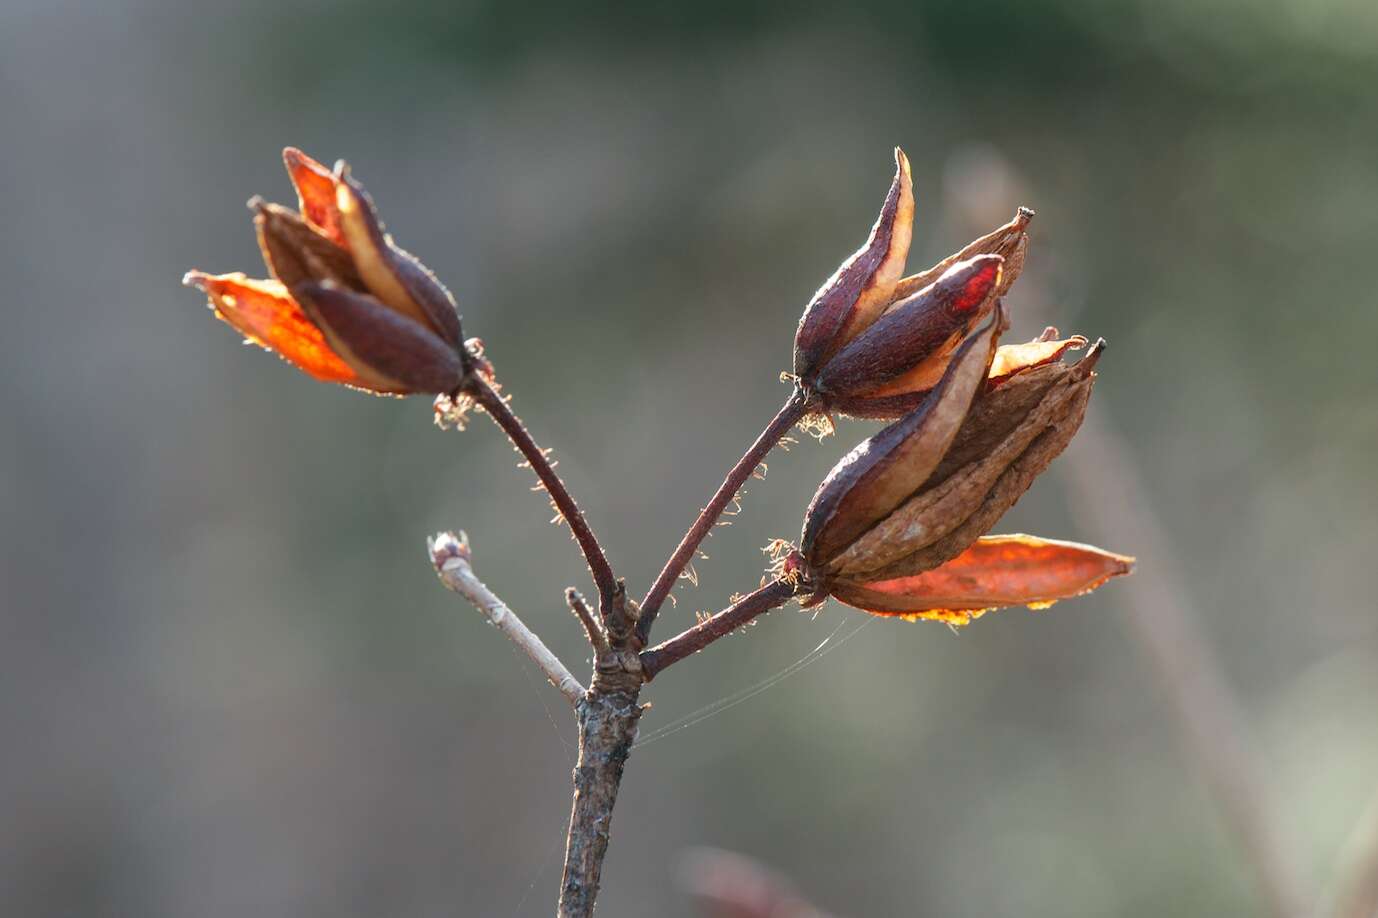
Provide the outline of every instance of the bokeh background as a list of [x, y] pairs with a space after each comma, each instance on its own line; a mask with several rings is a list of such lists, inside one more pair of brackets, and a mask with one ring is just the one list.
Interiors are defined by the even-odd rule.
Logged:
[[[1128, 508], [1169, 535], [1155, 550], [1089, 528], [1078, 442], [1001, 525], [1140, 554], [1137, 578], [1037, 615], [1012, 609], [965, 630], [867, 619], [842, 607], [778, 612], [651, 685], [647, 733], [782, 672], [829, 638], [825, 653], [758, 695], [635, 751], [618, 808], [600, 915], [696, 915], [677, 882], [685, 851], [706, 844], [747, 854], [790, 878], [819, 906], [844, 915], [1228, 915], [1266, 910], [1252, 867], [1201, 772], [1130, 619], [1174, 590], [1238, 701], [1279, 843], [1308, 894], [1322, 895], [1357, 817], [1378, 789], [1378, 499], [1373, 244], [1378, 193], [1378, 10], [1371, 0], [1103, 0], [881, 2], [806, 8], [775, 2], [597, 4], [236, 2], [0, 1], [0, 271], [5, 329], [0, 375], [0, 912], [9, 915], [549, 915], [559, 874], [574, 731], [558, 696], [428, 570], [423, 538], [441, 527], [468, 530], [480, 574], [582, 674], [586, 650], [560, 594], [587, 574], [505, 441], [482, 416], [464, 434], [437, 432], [426, 400], [385, 401], [314, 383], [234, 337], [179, 280], [185, 269], [258, 270], [246, 198], [291, 199], [278, 150], [290, 142], [327, 161], [347, 156], [400, 240], [442, 274], [541, 443], [548, 444], [619, 568], [640, 594], [712, 488], [788, 392], [780, 382], [801, 305], [869, 230], [901, 144], [913, 158], [920, 217], [911, 267], [924, 266], [1028, 204], [1038, 211], [1028, 271], [1010, 300], [1021, 338], [1050, 324], [1110, 340], [1092, 420], [1133, 458], [1140, 492]], [[777, 453], [660, 627], [665, 635], [759, 581], [768, 537], [794, 537], [812, 488], [869, 426], [848, 421], [834, 438]]]

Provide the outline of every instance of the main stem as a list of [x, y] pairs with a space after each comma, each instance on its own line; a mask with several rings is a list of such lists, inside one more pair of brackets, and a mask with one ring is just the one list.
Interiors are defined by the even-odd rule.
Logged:
[[807, 395], [798, 387], [752, 445], [730, 471], [709, 502], [700, 513], [652, 585], [642, 602], [637, 632], [643, 644], [647, 643], [655, 617], [682, 572], [740, 488], [770, 451], [807, 411]]
[[575, 501], [549, 461], [546, 454], [537, 444], [502, 396], [483, 378], [474, 373], [466, 385], [467, 391], [503, 430], [525, 459], [549, 494], [557, 509], [568, 524], [585, 557], [599, 592], [601, 608], [606, 609], [612, 601], [616, 585], [615, 577], [599, 543]]
[[601, 870], [609, 841], [611, 819], [625, 765], [635, 738], [642, 710], [637, 700], [641, 688], [637, 682], [614, 690], [601, 685], [595, 675], [594, 687], [576, 706], [579, 725], [579, 754], [573, 777], [575, 787], [567, 839], [566, 855], [557, 915], [561, 918], [588, 918], [593, 915], [601, 879]]

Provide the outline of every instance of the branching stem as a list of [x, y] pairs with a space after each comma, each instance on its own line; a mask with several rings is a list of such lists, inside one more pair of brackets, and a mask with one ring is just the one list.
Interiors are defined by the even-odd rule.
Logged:
[[710, 532], [741, 487], [771, 450], [806, 413], [808, 401], [806, 394], [797, 386], [787, 401], [729, 473], [687, 532], [641, 602], [641, 615], [638, 625], [638, 634], [643, 644], [648, 643], [651, 629], [657, 613], [697, 549]]
[[773, 581], [705, 620], [660, 644], [641, 653], [640, 657], [645, 680], [649, 681], [659, 672], [670, 665], [702, 649], [761, 615], [785, 604], [797, 594], [799, 589], [795, 583], [782, 579]]
[[599, 592], [601, 609], [606, 611], [612, 601], [616, 585], [615, 576], [598, 541], [565, 485], [552, 466], [545, 452], [541, 449], [501, 395], [478, 374], [471, 374], [465, 389], [502, 429], [525, 459], [549, 494], [557, 509], [568, 524], [585, 557]]

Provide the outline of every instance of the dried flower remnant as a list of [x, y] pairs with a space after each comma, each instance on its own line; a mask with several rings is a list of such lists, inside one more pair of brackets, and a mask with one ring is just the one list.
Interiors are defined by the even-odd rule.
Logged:
[[794, 374], [816, 411], [839, 411], [857, 416], [895, 418], [914, 408], [941, 377], [956, 348], [991, 311], [1021, 273], [1028, 242], [1026, 228], [1034, 213], [1022, 207], [1013, 220], [925, 271], [901, 278], [910, 245], [915, 207], [909, 163], [902, 150], [895, 149], [896, 172], [880, 214], [865, 245], [850, 257], [814, 296], [802, 315], [795, 338]]
[[239, 273], [216, 275], [191, 270], [183, 281], [206, 292], [217, 316], [257, 343], [318, 380], [339, 383], [378, 394], [449, 393], [460, 385], [469, 366], [454, 298], [419, 261], [396, 246], [385, 232], [369, 197], [341, 161], [332, 172], [294, 148], [286, 149], [283, 158], [300, 200], [298, 211], [256, 199], [250, 202], [261, 250], [272, 280], [256, 280]]
[[937, 619], [960, 625], [990, 608], [1015, 604], [1043, 605], [1096, 588], [1111, 577], [1129, 573], [1133, 560], [1086, 546], [1021, 536], [983, 537], [1067, 445], [1083, 419], [1103, 341], [1076, 364], [1062, 364], [1060, 357], [1086, 339], [1059, 339], [1052, 328], [1029, 344], [996, 348], [1004, 311], [998, 305], [993, 318], [956, 349], [943, 375], [917, 408], [857, 447], [831, 471], [806, 512], [802, 545], [811, 605], [829, 596], [875, 614]]

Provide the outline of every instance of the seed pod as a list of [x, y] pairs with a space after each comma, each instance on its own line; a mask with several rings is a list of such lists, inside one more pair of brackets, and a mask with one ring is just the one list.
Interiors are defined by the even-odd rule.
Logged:
[[1027, 228], [1036, 212], [1026, 207], [1019, 207], [1011, 221], [988, 234], [975, 240], [957, 252], [950, 255], [928, 269], [902, 279], [894, 287], [894, 296], [897, 301], [909, 296], [932, 283], [954, 264], [984, 254], [1000, 255], [1005, 262], [1003, 275], [996, 296], [1004, 296], [1021, 274], [1028, 245]]
[[[861, 395], [830, 399], [831, 406], [845, 415], [868, 418], [894, 418], [913, 410], [937, 382], [957, 341], [945, 345], [919, 367], [892, 383]], [[1068, 350], [1081, 349], [1087, 345], [1087, 339], [1079, 335], [1057, 340], [1057, 329], [1049, 327], [1040, 337], [1023, 344], [1002, 345], [997, 351], [988, 373], [986, 388], [997, 387], [1022, 372], [1060, 359]]]
[[[1051, 364], [1027, 371], [976, 400], [941, 462], [910, 497], [830, 562], [828, 571], [843, 576], [869, 575], [877, 571], [912, 573], [940, 564], [967, 546], [947, 544], [941, 552], [930, 549], [967, 525], [998, 489], [997, 507], [987, 508], [990, 523], [967, 539], [967, 545], [994, 524], [1070, 440], [1082, 421], [1094, 378], [1091, 369], [1099, 355], [1098, 350], [1076, 365]], [[1023, 486], [1017, 489], [1010, 486], [1016, 477]]]
[[262, 256], [271, 274], [290, 290], [299, 284], [329, 280], [351, 289], [362, 290], [364, 286], [348, 249], [331, 241], [311, 227], [300, 215], [284, 207], [254, 199], [250, 203], [255, 210], [255, 224]]
[[418, 392], [442, 394], [455, 390], [463, 379], [463, 368], [458, 354], [428, 329], [390, 310], [372, 297], [349, 290], [329, 281], [307, 284], [296, 287], [295, 297], [322, 332], [333, 350], [366, 381], [365, 388], [381, 392]]
[[872, 391], [913, 372], [935, 372], [939, 378], [954, 348], [993, 307], [1003, 259], [996, 255], [984, 255], [954, 264], [935, 281], [905, 300], [899, 301], [880, 318], [833, 357], [821, 368], [814, 388], [825, 397], [847, 398]]
[[372, 294], [393, 309], [425, 325], [454, 347], [459, 348], [463, 339], [453, 297], [431, 272], [413, 256], [397, 247], [385, 232], [371, 200], [361, 185], [351, 177], [346, 166], [341, 162], [336, 169], [336, 203], [343, 232], [359, 273]]
[[[1063, 562], [1078, 557], [1087, 564], [1065, 564], [1041, 580], [1017, 569], [1002, 572], [990, 566], [991, 551], [978, 552], [981, 565], [964, 555], [1016, 501], [1070, 440], [1081, 423], [1095, 376], [1093, 370], [1103, 350], [1102, 341], [1074, 366], [1050, 361], [1078, 340], [1056, 341], [1048, 333], [1008, 354], [1003, 366], [983, 365], [978, 396], [967, 401], [960, 426], [944, 438], [938, 430], [921, 431], [915, 420], [932, 404], [951, 398], [951, 378], [969, 358], [977, 334], [957, 349], [943, 378], [919, 408], [863, 444], [833, 470], [806, 513], [802, 549], [806, 581], [815, 586], [810, 604], [831, 596], [874, 613], [965, 621], [970, 612], [1013, 601], [1039, 603], [1090, 590], [1115, 574], [1128, 572], [1125, 559], [1101, 553], [1093, 559], [1032, 539]], [[897, 500], [893, 488], [878, 499], [875, 468], [897, 451], [896, 430], [915, 437], [901, 463], [910, 473]], [[831, 507], [851, 508], [851, 515], [822, 516]], [[941, 573], [946, 563], [961, 556], [960, 570]], [[1103, 574], [1081, 576], [1093, 568]], [[957, 590], [965, 582], [969, 596]]]
[[318, 379], [345, 384], [381, 394], [448, 393], [458, 386], [469, 363], [453, 298], [425, 267], [399, 248], [385, 234], [370, 199], [341, 162], [333, 173], [295, 148], [286, 149], [283, 159], [298, 195], [300, 212], [256, 199], [251, 202], [262, 255], [275, 281], [253, 281], [240, 274], [215, 276], [192, 271], [185, 282], [205, 290], [217, 315], [258, 343]]
[[983, 383], [1004, 322], [1004, 311], [998, 307], [987, 323], [964, 343], [951, 360], [943, 378], [919, 408], [862, 443], [833, 468], [811, 501], [805, 517], [802, 550], [810, 566], [822, 570], [840, 553], [907, 499], [939, 466], [967, 414], [973, 398]]
[[823, 362], [873, 322], [892, 300], [893, 288], [902, 275], [912, 235], [914, 204], [909, 160], [898, 146], [895, 150], [896, 173], [879, 215], [866, 243], [843, 264], [816, 293], [804, 311], [796, 334], [794, 356], [794, 373], [802, 379], [811, 379]]
[[1026, 230], [1034, 211], [1021, 207], [1013, 220], [921, 273], [901, 278], [911, 239], [914, 208], [909, 162], [897, 148], [895, 177], [867, 242], [820, 288], [804, 311], [795, 339], [794, 374], [800, 385], [812, 396], [812, 406], [819, 412], [837, 411], [858, 416], [896, 418], [914, 408], [938, 381], [956, 349], [1018, 277], [1022, 269], [1028, 242]]

